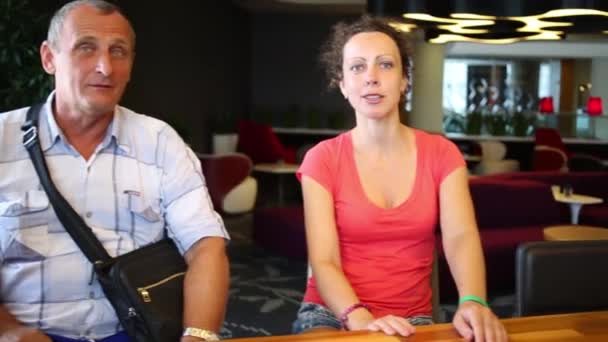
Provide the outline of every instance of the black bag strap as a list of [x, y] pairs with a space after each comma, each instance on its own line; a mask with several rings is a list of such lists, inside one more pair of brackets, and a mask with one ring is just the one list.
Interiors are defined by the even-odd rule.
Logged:
[[38, 121], [40, 110], [43, 104], [37, 104], [30, 107], [27, 113], [26, 121], [21, 128], [23, 132], [23, 143], [27, 150], [32, 161], [41, 183], [51, 203], [58, 218], [68, 233], [82, 251], [89, 261], [96, 266], [100, 266], [112, 260], [112, 258], [107, 252], [101, 243], [94, 234], [91, 229], [65, 199], [57, 189], [51, 179], [38, 138]]

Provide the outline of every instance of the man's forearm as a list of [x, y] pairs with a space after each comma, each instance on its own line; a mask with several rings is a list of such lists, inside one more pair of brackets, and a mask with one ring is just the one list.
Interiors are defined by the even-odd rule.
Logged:
[[5, 305], [0, 305], [0, 336], [4, 334], [6, 331], [11, 330], [20, 326], [21, 326], [20, 322], [18, 322], [16, 318], [11, 314], [9, 312], [4, 306]]
[[17, 341], [40, 342], [51, 342], [50, 338], [40, 331], [34, 328], [24, 326], [2, 305], [0, 303], [0, 341]]
[[225, 242], [223, 238], [212, 237], [203, 239], [193, 246], [187, 254], [188, 266], [184, 287], [184, 326], [210, 330], [218, 333], [224, 318], [229, 282], [229, 265], [225, 250]]

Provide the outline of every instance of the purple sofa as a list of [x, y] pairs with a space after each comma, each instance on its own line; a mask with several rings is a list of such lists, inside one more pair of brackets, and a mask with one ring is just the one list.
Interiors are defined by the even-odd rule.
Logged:
[[[570, 184], [575, 192], [603, 198], [605, 203], [598, 205], [585, 205], [581, 211], [579, 220], [581, 224], [608, 227], [608, 172], [590, 172], [570, 173], [548, 172], [518, 172], [470, 178], [470, 188], [483, 247], [487, 271], [488, 293], [494, 295], [513, 293], [515, 284], [515, 250], [521, 242], [543, 240], [542, 228], [557, 224], [567, 224], [571, 221], [568, 205], [554, 201], [549, 187], [554, 184], [559, 185]], [[294, 207], [257, 209], [254, 215], [254, 239], [260, 246], [285, 256], [306, 261], [306, 252], [303, 211], [301, 206]], [[443, 302], [457, 299], [457, 292], [446, 261], [441, 242], [441, 236], [438, 228], [437, 241], [439, 259], [440, 297]]]

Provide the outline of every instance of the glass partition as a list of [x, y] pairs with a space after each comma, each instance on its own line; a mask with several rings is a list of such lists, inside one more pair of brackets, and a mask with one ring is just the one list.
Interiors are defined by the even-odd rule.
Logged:
[[[565, 74], [574, 73], [576, 80], [565, 80], [571, 89], [562, 89], [562, 60], [553, 58], [514, 58], [451, 57], [445, 59], [444, 66], [443, 95], [443, 128], [445, 133], [459, 133], [475, 135], [518, 136], [524, 137], [533, 135], [536, 127], [550, 127], [558, 129], [563, 137], [595, 139], [608, 139], [608, 119], [604, 116], [589, 116], [584, 112], [583, 105], [589, 96], [591, 85], [585, 82], [590, 78], [589, 60], [580, 58], [577, 62], [580, 66], [573, 72], [567, 69]], [[539, 113], [539, 106], [541, 99], [548, 99], [550, 104], [542, 109], [550, 113]], [[573, 107], [565, 111], [559, 109]]]

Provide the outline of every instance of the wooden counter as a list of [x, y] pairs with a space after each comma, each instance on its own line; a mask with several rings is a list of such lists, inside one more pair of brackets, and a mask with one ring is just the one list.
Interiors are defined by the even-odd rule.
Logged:
[[[608, 311], [599, 311], [586, 313], [541, 316], [507, 319], [502, 320], [509, 334], [509, 342], [530, 342], [534, 341], [549, 342], [557, 341], [564, 342], [608, 341]], [[332, 341], [343, 342], [397, 342], [401, 341], [408, 342], [449, 342], [464, 341], [456, 332], [451, 324], [438, 324], [430, 326], [419, 326], [416, 333], [409, 337], [398, 337], [364, 331], [352, 332], [325, 332], [296, 335], [248, 338], [230, 340], [237, 342], [328, 342]]]

